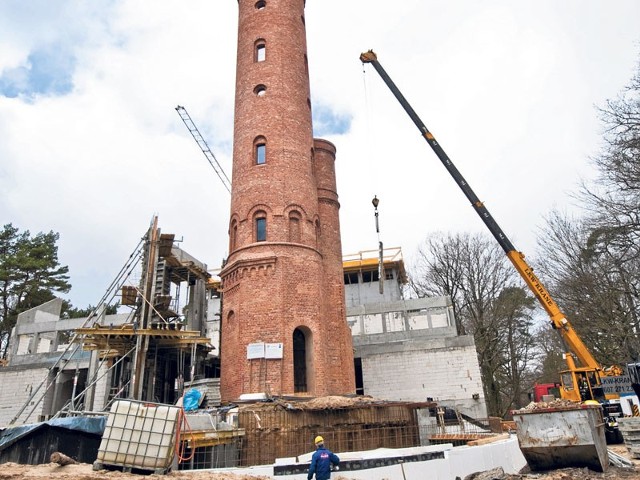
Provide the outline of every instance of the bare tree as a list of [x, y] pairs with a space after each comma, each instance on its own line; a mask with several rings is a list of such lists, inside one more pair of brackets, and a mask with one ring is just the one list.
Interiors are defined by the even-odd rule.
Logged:
[[637, 71], [630, 83], [616, 99], [608, 101], [605, 108], [600, 109], [600, 115], [605, 127], [604, 138], [606, 145], [603, 153], [594, 159], [599, 175], [593, 185], [583, 185], [581, 194], [590, 210], [590, 220], [594, 225], [596, 236], [592, 241], [600, 243], [606, 242], [612, 250], [617, 252], [628, 262], [638, 260], [640, 252], [640, 74], [640, 63]]
[[566, 350], [561, 337], [557, 331], [552, 326], [551, 322], [545, 322], [535, 333], [537, 340], [537, 347], [539, 351], [537, 358], [539, 361], [535, 369], [532, 381], [534, 383], [555, 383], [559, 382], [559, 372], [567, 368], [566, 362], [563, 358], [563, 354]]
[[567, 216], [554, 211], [548, 217], [538, 241], [540, 255], [539, 266], [546, 278], [551, 280], [549, 287], [561, 308], [585, 343], [604, 366], [620, 363], [637, 358], [640, 348], [637, 334], [639, 330], [636, 289], [638, 280], [637, 262], [623, 261], [608, 243], [602, 240], [600, 227], [593, 229], [591, 221]]
[[462, 238], [455, 236], [444, 237], [440, 234], [434, 234], [426, 239], [423, 245], [419, 246], [416, 261], [413, 272], [409, 277], [409, 287], [418, 297], [439, 296], [448, 296], [454, 301], [453, 305], [456, 328], [459, 335], [465, 335], [465, 328], [462, 320], [462, 316], [458, 311], [462, 296], [463, 272], [462, 259], [460, 253], [463, 249]]
[[599, 175], [591, 184], [583, 184], [576, 197], [584, 208], [583, 218], [572, 218], [554, 211], [550, 214], [539, 240], [541, 251], [541, 266], [546, 277], [552, 279], [551, 287], [558, 302], [580, 335], [601, 363], [605, 365], [635, 360], [640, 356], [640, 88], [640, 69], [628, 86], [616, 99], [610, 101], [599, 111], [605, 128], [604, 132], [605, 148], [593, 161]]
[[506, 414], [510, 409], [522, 407], [524, 403], [528, 403], [528, 398], [525, 394], [530, 390], [532, 380], [531, 371], [531, 366], [536, 356], [537, 344], [534, 334], [534, 322], [532, 314], [536, 306], [534, 297], [528, 294], [526, 290], [520, 287], [507, 287], [500, 294], [495, 304], [495, 314], [505, 332], [505, 340], [503, 344], [503, 353], [504, 361], [501, 369], [497, 372], [502, 388], [502, 415]]

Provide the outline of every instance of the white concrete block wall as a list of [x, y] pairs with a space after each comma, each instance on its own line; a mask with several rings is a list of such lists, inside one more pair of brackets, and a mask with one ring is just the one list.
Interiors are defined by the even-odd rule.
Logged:
[[[463, 412], [478, 418], [487, 418], [486, 407], [475, 348], [471, 346], [463, 347], [392, 352], [363, 356], [362, 362], [364, 393], [380, 399], [404, 401], [426, 401], [428, 397], [444, 406], [459, 407]], [[479, 400], [473, 400], [473, 394], [478, 394]]]
[[109, 395], [107, 384], [110, 377], [108, 373], [107, 374], [108, 368], [104, 362], [99, 368], [97, 377], [100, 379], [96, 383], [95, 387], [94, 404], [92, 410], [95, 411], [102, 411], [106, 405], [108, 398], [108, 393]]
[[[0, 427], [6, 427], [19, 410], [25, 403], [32, 393], [48, 375], [48, 368], [12, 369], [8, 367], [0, 369], [0, 401]], [[24, 423], [34, 423], [38, 421], [39, 417], [42, 413], [43, 403], [41, 403], [28, 418], [27, 416], [35, 405], [30, 403], [14, 425], [20, 425]], [[36, 399], [44, 392], [46, 385], [43, 385]]]

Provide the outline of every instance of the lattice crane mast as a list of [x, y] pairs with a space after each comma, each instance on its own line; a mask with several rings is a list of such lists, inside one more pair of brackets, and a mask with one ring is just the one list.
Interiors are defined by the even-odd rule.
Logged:
[[214, 155], [185, 108], [182, 106], [178, 105], [175, 109], [198, 145], [212, 167], [229, 193], [231, 192], [231, 182]]

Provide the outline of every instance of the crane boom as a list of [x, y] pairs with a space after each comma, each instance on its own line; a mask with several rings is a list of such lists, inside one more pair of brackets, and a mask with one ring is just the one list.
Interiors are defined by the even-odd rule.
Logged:
[[187, 111], [183, 106], [178, 105], [175, 109], [207, 159], [209, 163], [216, 173], [229, 193], [231, 192], [231, 182], [217, 160], [215, 156], [202, 136]]
[[361, 54], [360, 59], [363, 63], [370, 63], [378, 73], [414, 123], [437, 156], [463, 192], [477, 213], [498, 242], [517, 271], [538, 300], [549, 316], [553, 327], [560, 332], [568, 350], [566, 358], [570, 370], [575, 370], [576, 366], [572, 356], [575, 355], [583, 367], [602, 372], [602, 368], [570, 324], [540, 280], [525, 260], [525, 256], [516, 249], [450, 159], [432, 134], [427, 128], [378, 61], [375, 53], [371, 50]]

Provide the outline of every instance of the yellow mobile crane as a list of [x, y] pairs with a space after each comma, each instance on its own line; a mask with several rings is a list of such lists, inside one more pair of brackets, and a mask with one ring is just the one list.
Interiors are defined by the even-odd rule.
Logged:
[[524, 254], [516, 250], [513, 245], [433, 136], [409, 104], [378, 61], [376, 54], [371, 50], [361, 54], [360, 59], [363, 63], [370, 63], [375, 69], [417, 127], [422, 135], [466, 196], [477, 213], [498, 242], [517, 271], [548, 314], [553, 326], [560, 334], [566, 349], [563, 355], [567, 364], [567, 370], [560, 372], [561, 380], [560, 393], [562, 398], [578, 402], [589, 400], [596, 400], [603, 404], [608, 417], [619, 415], [621, 410], [619, 403], [609, 401], [620, 397], [616, 394], [605, 394], [602, 382], [602, 377], [622, 375], [622, 369], [616, 366], [605, 369], [598, 363], [534, 272], [525, 260]]

